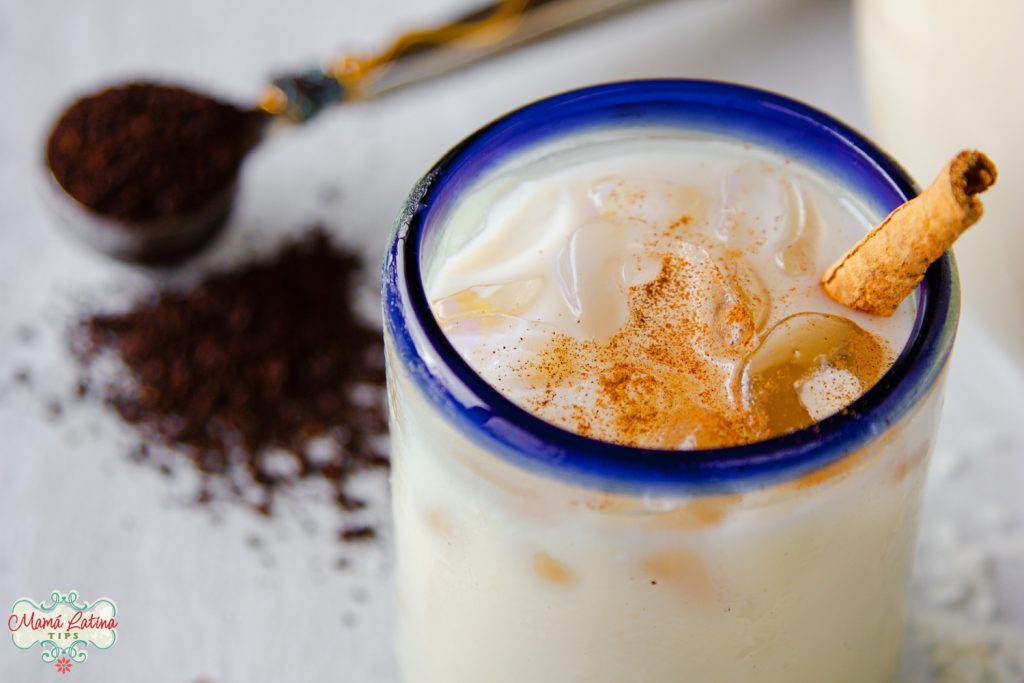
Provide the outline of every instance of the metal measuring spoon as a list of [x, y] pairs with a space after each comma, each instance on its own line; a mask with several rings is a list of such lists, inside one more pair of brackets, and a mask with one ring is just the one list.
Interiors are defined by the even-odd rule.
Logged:
[[[355, 100], [365, 100], [408, 85], [422, 82], [519, 45], [651, 0], [501, 0], [436, 28], [407, 32], [378, 54], [363, 57], [347, 56], [330, 66], [279, 77], [266, 89], [258, 109], [251, 111], [252, 143], [246, 152], [257, 145], [273, 120], [284, 119], [299, 123], [311, 119], [328, 106]], [[94, 249], [126, 261], [145, 263], [173, 263], [194, 254], [221, 232], [237, 192], [237, 167], [228, 179], [200, 205], [150, 216], [119, 216], [93, 208], [61, 184], [48, 159], [44, 193], [52, 210], [69, 230]], [[135, 84], [157, 88], [172, 88], [153, 84]]]
[[239, 168], [249, 151], [259, 142], [270, 116], [262, 112], [246, 111], [183, 88], [155, 83], [137, 82], [112, 87], [79, 99], [61, 114], [47, 139], [45, 154], [44, 196], [50, 208], [70, 231], [96, 249], [131, 262], [172, 262], [196, 251], [217, 234], [230, 210], [235, 193]]

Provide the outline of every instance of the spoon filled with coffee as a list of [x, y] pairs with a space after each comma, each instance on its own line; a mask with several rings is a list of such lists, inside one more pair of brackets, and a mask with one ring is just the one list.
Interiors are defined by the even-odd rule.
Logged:
[[45, 143], [46, 192], [50, 207], [72, 233], [96, 250], [126, 261], [151, 264], [174, 263], [194, 254], [221, 232], [233, 204], [241, 164], [277, 121], [303, 123], [332, 105], [371, 98], [436, 77], [511, 48], [652, 0], [500, 0], [440, 26], [404, 33], [379, 53], [362, 56], [348, 55], [327, 66], [274, 78], [256, 107], [240, 106], [174, 85], [143, 81], [120, 84], [80, 98], [58, 116]]

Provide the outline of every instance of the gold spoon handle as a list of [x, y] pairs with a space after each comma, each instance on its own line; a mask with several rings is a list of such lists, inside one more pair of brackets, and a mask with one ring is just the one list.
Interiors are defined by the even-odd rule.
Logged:
[[261, 104], [262, 110], [275, 115], [282, 114], [298, 121], [308, 120], [326, 106], [343, 101], [374, 97], [389, 91], [428, 80], [520, 45], [628, 8], [648, 3], [652, 0], [500, 0], [440, 26], [410, 31], [400, 36], [379, 53], [366, 56], [347, 55], [327, 68], [279, 78], [268, 89]]

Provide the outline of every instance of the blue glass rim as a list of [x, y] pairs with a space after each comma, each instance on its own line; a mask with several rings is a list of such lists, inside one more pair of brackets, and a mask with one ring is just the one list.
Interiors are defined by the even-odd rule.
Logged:
[[517, 406], [479, 376], [450, 344], [433, 315], [420, 275], [424, 241], [453, 199], [487, 169], [541, 141], [600, 127], [658, 125], [710, 132], [767, 146], [854, 185], [854, 193], [886, 213], [918, 193], [915, 183], [894, 160], [855, 130], [811, 106], [765, 90], [715, 81], [664, 79], [603, 84], [563, 93], [529, 104], [488, 124], [455, 146], [417, 184], [400, 214], [383, 265], [384, 323], [398, 360], [428, 400], [465, 436], [512, 464], [559, 480], [601, 490], [634, 494], [669, 493], [710, 494], [741, 492], [796, 478], [840, 460], [885, 433], [927, 396], [948, 361], [956, 333], [960, 302], [956, 267], [951, 251], [931, 266], [917, 291], [917, 314], [908, 342], [880, 381], [844, 410], [809, 427], [752, 444], [720, 448], [683, 451], [636, 448], [592, 439], [557, 427]]

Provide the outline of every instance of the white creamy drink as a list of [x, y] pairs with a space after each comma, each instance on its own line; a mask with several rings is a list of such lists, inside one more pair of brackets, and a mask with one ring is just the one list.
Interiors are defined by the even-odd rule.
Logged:
[[[648, 134], [641, 140], [596, 140], [507, 171], [473, 192], [449, 217], [451, 232], [473, 237], [447, 257], [427, 282], [427, 291], [444, 332], [467, 361], [492, 384], [523, 407], [572, 431], [628, 445], [670, 449], [704, 448], [750, 442], [819, 421], [852, 401], [877, 380], [908, 336], [914, 309], [908, 302], [892, 319], [858, 314], [832, 301], [819, 286], [820, 273], [873, 225], [856, 199], [809, 171], [779, 157], [733, 143]], [[782, 363], [788, 381], [773, 377]]]
[[[679, 451], [753, 443], [816, 423], [849, 405], [879, 379], [908, 340], [916, 308], [910, 300], [890, 319], [855, 313], [831, 301], [819, 286], [820, 273], [883, 216], [822, 172], [752, 144], [679, 131], [628, 128], [585, 134], [521, 154], [480, 178], [446, 212], [443, 235], [422, 271], [431, 308], [446, 337], [473, 369], [515, 404], [552, 424], [605, 442]], [[882, 683], [894, 675], [904, 623], [904, 594], [916, 529], [917, 501], [936, 417], [933, 398], [860, 451], [792, 479], [706, 495], [603, 489], [546, 476], [503, 460], [456, 429], [398, 365], [393, 344], [389, 343], [394, 505], [398, 549], [399, 659], [404, 683]]]

